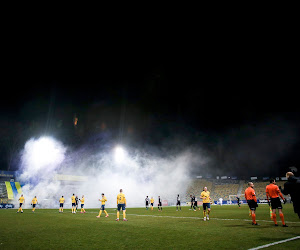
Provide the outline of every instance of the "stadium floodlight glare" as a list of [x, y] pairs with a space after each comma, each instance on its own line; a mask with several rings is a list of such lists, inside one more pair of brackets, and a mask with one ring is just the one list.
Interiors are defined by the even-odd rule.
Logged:
[[120, 146], [117, 146], [115, 149], [115, 155], [114, 153], [115, 159], [115, 161], [118, 163], [120, 163], [124, 161], [125, 157], [125, 153], [124, 149]]
[[27, 144], [25, 146], [26, 151], [27, 149], [26, 159], [28, 166], [29, 167], [34, 169], [37, 170], [45, 168], [49, 168], [52, 165], [56, 165], [63, 161], [64, 155], [64, 149], [61, 149], [61, 146], [53, 139], [49, 137], [42, 137], [36, 140], [32, 140]]

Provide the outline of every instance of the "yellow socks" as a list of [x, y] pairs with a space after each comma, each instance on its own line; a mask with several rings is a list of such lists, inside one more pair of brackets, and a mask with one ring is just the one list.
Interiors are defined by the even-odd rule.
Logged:
[[117, 211], [117, 219], [119, 219], [119, 211]]
[[107, 217], [108, 214], [105, 209], [104, 211]]
[[204, 209], [203, 214], [204, 218], [206, 215], [206, 211]]
[[126, 213], [127, 212], [123, 211], [123, 219], [127, 218], [126, 217]]
[[101, 211], [100, 209], [98, 217], [99, 216], [101, 216], [102, 210]]

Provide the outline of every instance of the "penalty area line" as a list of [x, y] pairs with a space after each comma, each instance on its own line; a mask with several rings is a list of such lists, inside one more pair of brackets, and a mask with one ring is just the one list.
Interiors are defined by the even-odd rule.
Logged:
[[255, 250], [269, 247], [270, 246], [271, 246], [283, 243], [294, 240], [300, 239], [300, 236], [298, 236], [284, 240], [279, 241], [267, 244], [253, 248], [249, 249], [250, 250]]

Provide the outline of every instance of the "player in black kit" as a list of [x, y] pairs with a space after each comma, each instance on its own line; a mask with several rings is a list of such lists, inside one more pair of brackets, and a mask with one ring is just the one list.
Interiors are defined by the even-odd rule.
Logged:
[[176, 211], [178, 211], [178, 205], [180, 208], [181, 211], [181, 204], [179, 194], [178, 194], [177, 198]]
[[149, 199], [147, 195], [145, 200], [146, 210], [148, 210], [149, 203]]
[[78, 206], [78, 199], [79, 201], [78, 196], [76, 196], [75, 201], [76, 208], [76, 212], [77, 212]]
[[236, 197], [238, 206], [240, 207], [240, 199], [237, 195]]
[[158, 210], [161, 211], [162, 211], [162, 202], [160, 196], [158, 196]]

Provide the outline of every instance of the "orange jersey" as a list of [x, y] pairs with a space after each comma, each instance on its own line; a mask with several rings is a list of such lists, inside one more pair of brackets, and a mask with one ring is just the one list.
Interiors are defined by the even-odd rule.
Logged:
[[279, 197], [279, 194], [281, 198], [284, 199], [277, 185], [276, 185], [272, 183], [266, 186], [266, 192], [267, 198], [275, 198]]
[[245, 196], [246, 200], [254, 200], [256, 203], [257, 201], [254, 189], [252, 187], [248, 187], [245, 191]]

